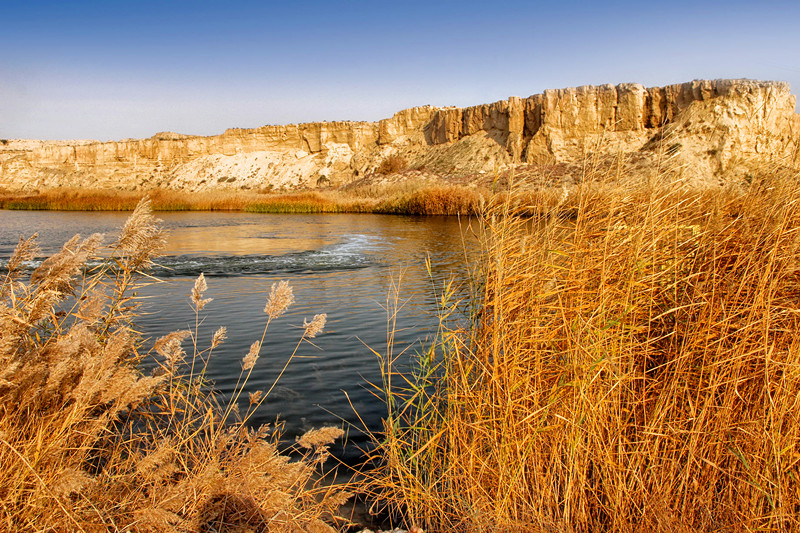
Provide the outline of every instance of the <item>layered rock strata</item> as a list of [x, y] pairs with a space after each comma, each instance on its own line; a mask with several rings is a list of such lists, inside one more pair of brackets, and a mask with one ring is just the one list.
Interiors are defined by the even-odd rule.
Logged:
[[762, 158], [788, 165], [795, 157], [800, 120], [795, 113], [795, 99], [786, 83], [745, 80], [697, 80], [689, 83], [649, 88], [633, 83], [550, 90], [525, 98], [514, 97], [494, 103], [463, 108], [438, 108], [427, 106], [407, 109], [379, 122], [329, 122], [230, 130], [208, 137], [161, 133], [146, 139], [107, 142], [0, 140], [0, 188], [9, 191], [29, 191], [60, 187], [112, 188], [134, 190], [162, 187], [189, 190], [284, 190], [344, 185], [376, 170], [389, 155], [401, 155], [411, 168], [422, 168], [439, 176], [489, 173], [520, 163], [549, 163], [574, 162], [589, 153], [647, 153], [659, 158], [665, 153], [684, 167], [688, 177], [701, 182], [733, 176], [742, 161]]

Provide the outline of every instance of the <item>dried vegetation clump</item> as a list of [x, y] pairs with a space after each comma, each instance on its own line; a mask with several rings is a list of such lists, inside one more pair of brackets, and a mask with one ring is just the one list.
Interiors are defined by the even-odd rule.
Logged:
[[125, 211], [133, 209], [143, 197], [148, 196], [154, 211], [237, 211], [283, 213], [364, 212], [369, 211], [374, 203], [331, 192], [303, 191], [292, 193], [261, 193], [249, 191], [234, 192], [229, 191], [192, 192], [167, 189], [157, 189], [148, 191], [94, 190], [60, 188], [31, 193], [0, 193], [0, 208], [18, 210], [113, 211]]
[[408, 162], [404, 157], [398, 154], [393, 154], [386, 157], [377, 168], [376, 172], [384, 175], [402, 172], [408, 168]]
[[[278, 452], [276, 433], [269, 428], [251, 429], [246, 422], [269, 393], [251, 392], [247, 413], [239, 414], [236, 403], [257, 360], [262, 342], [255, 342], [254, 354], [244, 357], [242, 375], [230, 405], [219, 405], [205, 376], [206, 363], [227, 336], [223, 327], [208, 340], [209, 347], [201, 350], [196, 330], [170, 333], [147, 350], [131, 325], [137, 305], [130, 294], [141, 281], [140, 271], [154, 260], [164, 238], [144, 199], [127, 222], [118, 241], [103, 249], [101, 235], [71, 239], [59, 253], [41, 263], [28, 279], [21, 267], [38, 254], [34, 237], [21, 241], [5, 269], [0, 292], [0, 472], [0, 529], [7, 531], [288, 531], [331, 531], [326, 522], [349, 495], [334, 487], [322, 487], [311, 481], [328, 455], [327, 444], [341, 435], [341, 429], [322, 428], [294, 447], [301, 457], [292, 459]], [[190, 297], [198, 314], [210, 300], [202, 296], [207, 284], [201, 275]], [[298, 344], [322, 329], [318, 318], [301, 335]], [[155, 358], [155, 371], [146, 375], [140, 370], [142, 361]], [[274, 309], [291, 304], [287, 298], [271, 304]], [[284, 295], [292, 289], [281, 286]]]
[[153, 209], [157, 211], [240, 211], [258, 213], [376, 213], [436, 215], [447, 214], [474, 215], [483, 195], [472, 188], [456, 185], [421, 184], [415, 182], [409, 185], [398, 186], [350, 188], [346, 190], [314, 191], [302, 191], [290, 193], [220, 192], [195, 193], [171, 190], [159, 190], [144, 192], [105, 190], [100, 191], [65, 189], [54, 189], [32, 194], [0, 193], [0, 209], [18, 210], [123, 211], [133, 209], [145, 194], [150, 198]]
[[[696, 532], [715, 531], [800, 531], [800, 198], [800, 177], [796, 171], [765, 169], [745, 187], [692, 190], [667, 174], [632, 191], [590, 175], [574, 188], [544, 198], [511, 190], [487, 210], [481, 283], [474, 297], [480, 304], [470, 327], [458, 328], [444, 322], [436, 343], [420, 357], [414, 379], [404, 388], [387, 365], [387, 383], [391, 383], [386, 435], [377, 453], [382, 465], [370, 480], [376, 507], [432, 531]], [[452, 290], [443, 291], [443, 316], [450, 316]]]

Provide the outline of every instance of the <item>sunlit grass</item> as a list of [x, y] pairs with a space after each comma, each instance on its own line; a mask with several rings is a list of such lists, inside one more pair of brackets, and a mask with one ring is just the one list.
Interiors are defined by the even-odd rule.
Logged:
[[[429, 215], [476, 214], [481, 204], [482, 194], [466, 187], [423, 186], [410, 188], [384, 187], [347, 191], [312, 191], [285, 193], [228, 192], [223, 191], [196, 193], [163, 189], [146, 192], [155, 211], [239, 211], [259, 213], [373, 213]], [[107, 190], [54, 189], [34, 194], [0, 194], [0, 209], [23, 210], [105, 211], [128, 211], [133, 209], [146, 193], [142, 192]]]
[[[320, 484], [320, 467], [329, 455], [327, 445], [344, 434], [339, 427], [310, 430], [293, 446], [294, 458], [279, 452], [276, 427], [250, 428], [252, 415], [273, 390], [249, 390], [248, 379], [268, 347], [262, 346], [267, 327], [295, 301], [289, 283], [275, 284], [265, 305], [264, 331], [256, 332], [249, 353], [242, 355], [240, 375], [228, 404], [220, 404], [206, 375], [207, 364], [227, 335], [223, 327], [208, 339], [199, 337], [207, 281], [200, 275], [189, 298], [195, 311], [194, 328], [168, 334], [147, 348], [134, 329], [137, 302], [132, 295], [143, 279], [140, 273], [156, 258], [164, 237], [145, 200], [127, 221], [117, 242], [104, 248], [101, 235], [71, 239], [59, 253], [41, 263], [29, 276], [23, 265], [38, 255], [34, 237], [21, 241], [5, 268], [0, 287], [0, 530], [9, 531], [87, 532], [92, 531], [297, 531], [332, 532], [337, 508], [350, 496], [342, 487]], [[319, 313], [298, 331], [295, 352], [282, 355], [289, 366], [299, 346], [322, 332], [326, 316]], [[86, 265], [106, 256], [101, 266], [88, 270]], [[156, 370], [143, 374], [142, 362]]]
[[630, 189], [593, 175], [564, 195], [507, 194], [486, 210], [480, 284], [476, 284], [471, 328], [458, 328], [447, 319], [457, 308], [451, 287], [441, 291], [443, 322], [436, 342], [419, 359], [414, 376], [396, 374], [391, 354], [384, 357], [389, 410], [375, 459], [381, 465], [368, 484], [376, 506], [400, 521], [432, 531], [554, 531], [563, 532], [648, 531], [794, 531], [800, 529], [800, 197], [800, 178], [795, 171], [764, 169], [747, 187], [695, 190], [665, 174], [659, 184]]

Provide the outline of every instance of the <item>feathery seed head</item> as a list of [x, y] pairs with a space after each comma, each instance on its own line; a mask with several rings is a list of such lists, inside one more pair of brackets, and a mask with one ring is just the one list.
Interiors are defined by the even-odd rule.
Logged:
[[66, 497], [79, 492], [87, 485], [94, 481], [92, 477], [78, 468], [69, 467], [61, 473], [56, 481], [50, 486], [50, 490], [55, 494], [61, 497]]
[[191, 298], [197, 310], [200, 311], [209, 303], [213, 300], [212, 298], [204, 299], [202, 298], [204, 290], [207, 290], [207, 284], [203, 273], [201, 273], [196, 280], [192, 291]]
[[80, 236], [76, 235], [66, 243], [58, 253], [47, 259], [32, 273], [30, 280], [32, 284], [37, 284], [40, 291], [53, 291], [64, 294], [72, 292], [74, 280], [89, 259], [95, 257], [97, 250], [102, 245], [103, 235], [96, 233], [81, 241]]
[[94, 293], [82, 302], [77, 315], [87, 326], [95, 323], [99, 320], [103, 310], [103, 295], [98, 293]]
[[313, 429], [308, 431], [297, 440], [298, 444], [305, 449], [316, 448], [330, 444], [343, 435], [344, 431], [340, 428], [330, 426], [317, 429]]
[[259, 390], [254, 392], [249, 393], [249, 404], [252, 405], [258, 404], [261, 399], [263, 395], [263, 390]]
[[227, 337], [227, 330], [225, 326], [221, 326], [214, 334], [212, 338], [211, 345], [212, 350], [217, 347], [225, 341]]
[[38, 233], [35, 233], [27, 239], [20, 237], [19, 241], [6, 267], [8, 272], [10, 273], [16, 270], [23, 262], [31, 260], [40, 251], [36, 241], [38, 237]]
[[272, 283], [268, 300], [264, 310], [272, 320], [284, 314], [288, 307], [294, 303], [294, 295], [291, 287], [285, 279], [276, 284]]
[[310, 323], [305, 320], [303, 325], [305, 329], [304, 334], [305, 338], [314, 338], [317, 334], [321, 333], [325, 325], [327, 316], [326, 314], [316, 314]]
[[253, 368], [257, 360], [260, 349], [260, 341], [255, 341], [251, 346], [249, 351], [247, 355], [242, 359], [243, 370], [247, 371]]
[[155, 351], [164, 357], [173, 366], [182, 359], [185, 353], [181, 346], [183, 340], [190, 335], [190, 331], [185, 330], [170, 333], [158, 339], [154, 346]]
[[128, 254], [131, 268], [137, 269], [143, 267], [149, 266], [165, 243], [165, 233], [159, 225], [161, 221], [152, 215], [151, 202], [148, 197], [143, 197], [125, 223], [118, 241], [114, 246]]

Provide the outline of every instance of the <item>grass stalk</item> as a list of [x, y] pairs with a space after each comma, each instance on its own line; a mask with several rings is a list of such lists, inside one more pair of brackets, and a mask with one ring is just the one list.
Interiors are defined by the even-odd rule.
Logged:
[[[172, 332], [147, 349], [134, 330], [136, 303], [130, 294], [142, 283], [143, 273], [156, 258], [164, 240], [162, 232], [145, 199], [134, 210], [116, 242], [104, 250], [101, 235], [71, 239], [58, 254], [45, 260], [29, 276], [19, 267], [36, 256], [35, 239], [22, 240], [6, 266], [0, 289], [0, 442], [0, 524], [10, 531], [207, 531], [212, 530], [333, 531], [336, 510], [349, 495], [342, 487], [319, 486], [319, 469], [328, 455], [328, 444], [343, 434], [340, 428], [321, 428], [305, 434], [293, 448], [300, 456], [294, 462], [278, 451], [279, 432], [267, 427], [252, 429], [234, 416], [236, 400], [247, 385], [247, 376], [238, 384], [235, 398], [221, 406], [205, 378], [205, 367], [215, 348], [224, 340], [224, 329], [216, 332], [209, 348], [199, 349], [197, 336], [206, 287], [204, 276], [198, 279], [191, 297], [195, 310], [195, 331]], [[315, 328], [306, 327], [300, 341], [321, 332], [322, 325], [315, 319]], [[155, 358], [154, 373], [142, 374], [143, 361]], [[102, 266], [88, 271], [86, 264], [107, 257]], [[188, 361], [183, 342], [191, 336], [193, 344]], [[245, 361], [249, 375], [257, 357]], [[280, 313], [293, 302], [284, 299]], [[277, 315], [274, 307], [267, 323]]]
[[[691, 190], [669, 172], [634, 189], [618, 187], [614, 168], [599, 176], [590, 167], [568, 201], [530, 203], [530, 192], [514, 190], [490, 201], [485, 213], [478, 309], [468, 327], [444, 319], [458, 307], [442, 299], [442, 324], [437, 341], [420, 360], [406, 387], [392, 381], [387, 422], [375, 456], [381, 465], [367, 485], [376, 503], [397, 519], [430, 531], [756, 531], [790, 531], [800, 528], [800, 425], [797, 416], [800, 400], [800, 177], [795, 171], [766, 169], [744, 189]], [[397, 375], [398, 368], [386, 367], [387, 375]]]

